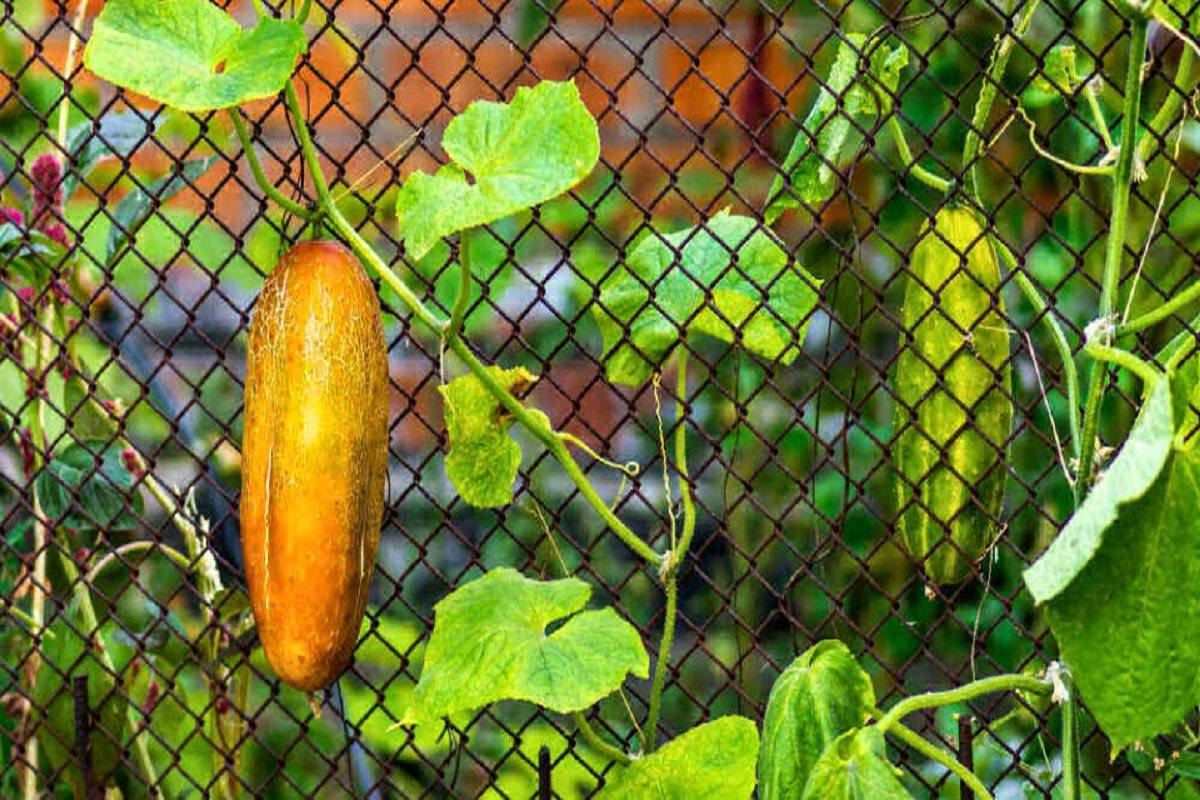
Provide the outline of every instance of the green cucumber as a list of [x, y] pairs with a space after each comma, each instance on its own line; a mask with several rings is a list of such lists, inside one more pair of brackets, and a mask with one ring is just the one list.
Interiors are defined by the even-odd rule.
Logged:
[[901, 316], [902, 328], [909, 337], [896, 362], [893, 382], [896, 395], [893, 461], [895, 467], [896, 533], [934, 584], [952, 584], [964, 579], [987, 549], [997, 530], [1007, 482], [1007, 454], [1013, 415], [1009, 333], [1000, 288], [1000, 271], [993, 248], [972, 211], [949, 207], [937, 213], [932, 227], [927, 224], [912, 254]]

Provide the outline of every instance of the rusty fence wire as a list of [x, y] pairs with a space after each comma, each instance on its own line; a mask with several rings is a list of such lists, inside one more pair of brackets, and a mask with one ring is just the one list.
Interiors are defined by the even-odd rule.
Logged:
[[[395, 189], [408, 173], [443, 163], [439, 140], [447, 120], [476, 98], [501, 99], [542, 78], [574, 79], [601, 129], [601, 165], [578, 190], [537, 210], [490, 226], [478, 245], [480, 285], [466, 327], [484, 360], [537, 373], [531, 401], [605, 457], [642, 466], [632, 481], [596, 462], [587, 471], [603, 495], [659, 549], [668, 539], [658, 428], [686, 424], [700, 527], [681, 579], [679, 634], [670, 662], [663, 718], [665, 737], [727, 712], [761, 719], [770, 685], [795, 654], [824, 637], [844, 640], [872, 675], [880, 702], [1001, 672], [1033, 670], [1057, 656], [1020, 575], [1062, 527], [1073, 505], [1061, 448], [1067, 427], [1064, 375], [1039, 315], [1005, 278], [1015, 420], [1007, 446], [1008, 494], [987, 554], [963, 583], [933, 588], [893, 535], [893, 371], [905, 339], [900, 310], [909, 256], [920, 227], [949, 199], [913, 180], [881, 123], [851, 125], [854, 159], [832, 164], [833, 196], [782, 220], [776, 230], [794, 258], [824, 282], [795, 362], [769, 363], [715, 340], [689, 339], [693, 368], [680, 422], [670, 414], [674, 382], [633, 391], [606, 382], [593, 312], [601, 283], [652, 225], [669, 232], [730, 209], [759, 218], [768, 187], [829, 73], [838, 45], [852, 34], [883, 33], [908, 51], [894, 106], [920, 163], [959, 182], [969, 174], [959, 157], [981, 86], [998, 91], [977, 165], [988, 227], [1042, 288], [1076, 348], [1096, 306], [1109, 201], [1100, 181], [1062, 171], [1031, 146], [1089, 159], [1106, 147], [1085, 100], [1089, 83], [1115, 120], [1127, 33], [1108, 0], [1043, 0], [998, 83], [986, 74], [995, 45], [1029, 6], [990, 0], [825, 3], [741, 0], [316, 0], [299, 77], [321, 154], [350, 215], [415, 288], [449, 314], [458, 278], [445, 246], [416, 263], [401, 254], [393, 216]], [[20, 276], [1, 263], [4, 358], [0, 368], [0, 581], [5, 599], [0, 797], [19, 797], [27, 741], [40, 737], [45, 796], [69, 796], [73, 780], [145, 797], [135, 749], [89, 733], [89, 714], [136, 713], [165, 797], [214, 797], [230, 772], [244, 794], [267, 797], [589, 797], [609, 768], [561, 716], [504, 702], [431, 732], [394, 729], [418, 675], [437, 600], [482, 570], [504, 565], [555, 578], [565, 564], [644, 633], [652, 658], [664, 615], [654, 578], [591, 513], [551, 459], [529, 440], [513, 506], [488, 512], [466, 507], [445, 478], [439, 346], [382, 291], [392, 384], [388, 499], [377, 571], [356, 660], [336, 689], [311, 702], [274, 679], [250, 633], [227, 624], [218, 656], [245, 689], [240, 699], [203, 691], [210, 664], [195, 643], [207, 616], [191, 570], [160, 557], [159, 546], [187, 547], [154, 491], [194, 504], [227, 591], [209, 600], [225, 623], [242, 613], [237, 505], [246, 329], [262, 277], [304, 227], [261, 202], [226, 116], [174, 114], [99, 82], [80, 65], [73, 35], [86, 40], [98, 2], [6, 0], [0, 10], [0, 156], [4, 205], [22, 208], [40, 154], [55, 153], [60, 94], [69, 85], [69, 127], [132, 109], [158, 128], [125, 157], [108, 161], [74, 190], [53, 219], [80, 266], [45, 289], [62, 295], [68, 319], [47, 319]], [[1130, 214], [1150, 243], [1126, 259], [1140, 310], [1168, 297], [1200, 270], [1199, 128], [1188, 122], [1152, 152]], [[1059, 732], [1049, 711], [1010, 695], [921, 718], [920, 733], [971, 759], [997, 797], [1058, 797]], [[38, 552], [31, 485], [41, 480], [53, 498], [54, 529], [43, 546], [67, 552], [79, 575], [50, 566], [46, 613], [53, 634], [32, 642], [18, 614]], [[1087, 722], [1084, 778], [1097, 797], [1169, 797], [1170, 787], [1136, 757], [1109, 761], [1108, 742]], [[310, 189], [280, 101], [252, 106], [253, 134], [272, 181], [294, 198]], [[633, 680], [592, 715], [607, 737], [632, 743], [647, 710], [649, 683]], [[1157, 23], [1150, 39], [1147, 114], [1172, 94], [1185, 46]], [[957, 782], [912, 751], [893, 750], [914, 796], [959, 797]], [[141, 188], [154, 210], [123, 253], [104, 252], [120, 199]], [[113, 668], [84, 646], [73, 588], [90, 586]], [[236, 762], [215, 770], [211, 713], [242, 716]], [[185, 161], [212, 155], [216, 165], [161, 204], [153, 183]], [[1100, 430], [1113, 443], [1130, 424], [1137, 399], [1119, 383]], [[1080, 81], [1064, 98], [1046, 77], [1048, 54], [1069, 44]], [[101, 435], [79, 389], [78, 365], [122, 425]], [[1142, 340], [1146, 358], [1182, 326]], [[46, 342], [46, 358], [29, 359], [27, 341]], [[253, 18], [249, 2], [228, 4], [243, 22]], [[39, 394], [49, 408], [29, 429]]]

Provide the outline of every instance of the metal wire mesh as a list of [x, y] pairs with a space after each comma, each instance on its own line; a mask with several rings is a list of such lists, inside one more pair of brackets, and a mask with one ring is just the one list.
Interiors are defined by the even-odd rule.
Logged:
[[[672, 386], [631, 391], [606, 382], [592, 311], [602, 282], [652, 224], [669, 230], [706, 219], [726, 206], [754, 216], [847, 31], [885, 31], [910, 54], [894, 103], [922, 164], [960, 180], [968, 174], [957, 158], [995, 41], [1022, 12], [991, 3], [784, 3], [695, 0], [494, 0], [318, 0], [300, 76], [321, 155], [357, 224], [420, 292], [449, 313], [456, 276], [446, 248], [414, 264], [400, 254], [392, 217], [395, 186], [412, 170], [441, 164], [440, 130], [474, 98], [503, 99], [539, 78], [574, 79], [600, 125], [603, 149], [597, 173], [569, 197], [490, 227], [480, 243], [482, 292], [475, 298], [467, 329], [485, 361], [526, 366], [541, 377], [531, 397], [554, 421], [615, 461], [638, 461], [643, 472], [628, 484], [599, 463], [586, 470], [619, 513], [661, 549], [668, 538], [656, 405], [670, 437]], [[792, 365], [765, 363], [714, 340], [689, 340], [694, 367], [684, 404], [700, 530], [681, 578], [680, 635], [670, 659], [663, 736], [728, 712], [760, 719], [772, 681], [796, 653], [823, 637], [845, 640], [873, 675], [881, 706], [909, 693], [1050, 662], [1057, 652], [1019, 577], [1065, 522], [1072, 504], [1058, 440], [1066, 429], [1064, 381], [1039, 318], [1005, 279], [1016, 419], [1007, 447], [1008, 495], [993, 544], [971, 578], [954, 587], [931, 588], [894, 536], [891, 374], [905, 339], [899, 312], [909, 256], [920, 225], [947, 200], [908, 177], [882, 127], [854, 124], [861, 150], [853, 168], [831, 163], [838, 189], [824, 205], [786, 218], [778, 232], [795, 258], [825, 282], [800, 355]], [[200, 599], [190, 575], [155, 556], [158, 544], [180, 545], [175, 525], [148, 496], [150, 475], [181, 498], [194, 491], [226, 584], [241, 582], [236, 510], [245, 334], [257, 288], [281, 248], [304, 231], [261, 201], [223, 115], [174, 115], [103, 85], [78, 65], [69, 72], [71, 125], [134, 107], [158, 127], [129, 158], [109, 162], [70, 197], [60, 220], [84, 268], [61, 289], [76, 326], [42, 318], [11, 272], [4, 285], [20, 301], [7, 341], [46, 336], [56, 351], [73, 347], [111, 398], [141, 459], [132, 486], [118, 485], [98, 460], [68, 481], [59, 535], [49, 540], [85, 567], [116, 545], [151, 542], [89, 585], [130, 667], [108, 683], [85, 657], [63, 658], [71, 579], [51, 571], [47, 617], [64, 623], [56, 641], [23, 639], [13, 617], [6, 629], [3, 790], [15, 795], [28, 735], [74, 704], [80, 674], [144, 715], [167, 796], [207, 796], [216, 790], [195, 640]], [[248, 701], [223, 707], [247, 719], [237, 781], [247, 793], [273, 797], [536, 797], [548, 774], [555, 797], [589, 797], [610, 767], [579, 739], [570, 719], [505, 703], [432, 731], [390, 730], [416, 680], [436, 601], [482, 569], [509, 565], [537, 575], [579, 574], [654, 643], [664, 619], [654, 579], [589, 512], [553, 461], [529, 440], [515, 505], [498, 513], [473, 510], [457, 499], [443, 472], [444, 426], [436, 390], [445, 367], [438, 345], [383, 291], [393, 388], [388, 502], [379, 565], [356, 662], [317, 717], [302, 696], [276, 682], [249, 637], [227, 637], [222, 658], [253, 676]], [[1119, 15], [1103, 0], [1044, 2], [998, 90], [977, 170], [989, 202], [988, 232], [1009, 245], [1077, 343], [1096, 301], [1107, 204], [1099, 183], [1063, 172], [1033, 151], [1015, 104], [1024, 97], [1043, 146], [1094, 160], [1105, 146], [1080, 92], [1039, 103], [1041, 67], [1053, 45], [1074, 45], [1082, 78], [1119, 105], [1125, 34]], [[117, 437], [86, 439], [62, 363], [23, 362], [14, 343], [0, 375], [5, 441], [0, 481], [5, 589], [14, 600], [28, 591], [34, 466], [82, 440], [90, 456], [122, 450]], [[0, 114], [6, 197], [31, 181], [30, 165], [54, 137], [71, 31], [86, 39], [72, 3], [6, 2], [2, 12], [5, 88]], [[1169, 296], [1197, 273], [1194, 127], [1156, 143], [1145, 169], [1174, 179], [1138, 185], [1131, 214], [1152, 236], [1145, 252], [1128, 252], [1123, 298], [1136, 283], [1135, 309]], [[920, 732], [953, 749], [974, 738], [974, 762], [999, 796], [1055, 797], [1057, 732], [1053, 714], [1009, 697], [973, 702], [959, 720], [927, 714]], [[111, 267], [101, 251], [117, 199], [188, 160], [214, 152], [220, 162], [154, 215]], [[272, 180], [288, 195], [306, 196], [302, 165], [279, 101], [253, 106], [254, 137]], [[1103, 797], [1166, 797], [1171, 783], [1108, 758], [1107, 742], [1088, 726], [1086, 782]], [[91, 769], [98, 748], [117, 746], [117, 781], [131, 797], [144, 792], [131, 748], [93, 738], [71, 743], [43, 787], [64, 786], [68, 769]], [[634, 681], [591, 716], [607, 736], [631, 743], [646, 712], [648, 683]], [[1151, 110], [1171, 92], [1183, 47], [1159, 27], [1145, 78]], [[956, 796], [957, 784], [912, 752], [894, 750], [915, 793]], [[117, 491], [121, 521], [80, 519], [83, 491]], [[1103, 420], [1108, 441], [1128, 427], [1137, 398], [1121, 392]], [[50, 401], [44, 448], [25, 428], [38, 391]], [[25, 676], [36, 660], [60, 677], [31, 685]]]

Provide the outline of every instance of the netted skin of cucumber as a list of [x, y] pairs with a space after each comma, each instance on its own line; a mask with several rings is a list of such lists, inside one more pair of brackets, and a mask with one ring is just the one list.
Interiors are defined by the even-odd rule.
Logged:
[[932, 225], [926, 225], [911, 255], [901, 317], [904, 332], [892, 382], [897, 396], [894, 416], [895, 446], [893, 452], [896, 531], [908, 551], [935, 585], [951, 584], [963, 581], [986, 551], [998, 530], [1007, 481], [1007, 456], [1013, 416], [1009, 331], [1000, 285], [1001, 275], [994, 249], [972, 211], [952, 207], [938, 212]]

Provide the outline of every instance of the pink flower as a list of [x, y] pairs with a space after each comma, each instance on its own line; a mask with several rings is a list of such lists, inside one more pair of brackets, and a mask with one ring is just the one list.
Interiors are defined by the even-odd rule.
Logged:
[[30, 170], [30, 175], [34, 190], [35, 202], [35, 208], [38, 212], [50, 208], [58, 208], [62, 202], [62, 192], [61, 188], [62, 172], [61, 163], [55, 155], [47, 153], [41, 155], [36, 158]]
[[0, 221], [5, 221], [10, 222], [18, 227], [24, 227], [24, 216], [21, 211], [15, 208], [6, 206], [0, 207]]
[[41, 224], [40, 229], [46, 236], [66, 249], [70, 246], [68, 234], [66, 229], [63, 223], [55, 221], [46, 221]]

